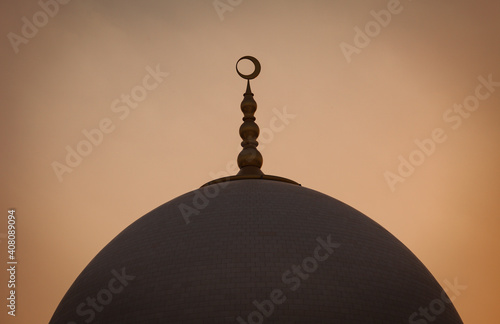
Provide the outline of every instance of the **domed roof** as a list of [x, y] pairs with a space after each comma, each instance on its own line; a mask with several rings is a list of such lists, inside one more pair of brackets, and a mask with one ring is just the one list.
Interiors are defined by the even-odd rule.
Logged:
[[[319, 192], [289, 183], [270, 180], [247, 179], [212, 184], [185, 194], [153, 210], [129, 226], [108, 244], [86, 267], [68, 291], [55, 312], [50, 323], [300, 323], [428, 323], [421, 315], [414, 315], [437, 299], [449, 302], [444, 291], [423, 264], [399, 240], [378, 224], [352, 207]], [[461, 323], [460, 317], [451, 303], [444, 302], [437, 323]]]

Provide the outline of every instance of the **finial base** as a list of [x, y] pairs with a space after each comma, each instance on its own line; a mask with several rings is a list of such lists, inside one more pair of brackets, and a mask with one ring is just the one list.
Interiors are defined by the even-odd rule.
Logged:
[[209, 185], [222, 183], [231, 181], [242, 180], [256, 179], [259, 180], [267, 180], [278, 181], [288, 183], [295, 185], [301, 186], [301, 184], [289, 179], [277, 176], [269, 175], [254, 175], [251, 174], [247, 175], [237, 175], [224, 177], [216, 179], [206, 183], [199, 188], [202, 188]]
[[259, 176], [264, 175], [264, 174], [259, 167], [253, 166], [246, 166], [241, 168], [237, 174], [238, 175], [255, 175]]

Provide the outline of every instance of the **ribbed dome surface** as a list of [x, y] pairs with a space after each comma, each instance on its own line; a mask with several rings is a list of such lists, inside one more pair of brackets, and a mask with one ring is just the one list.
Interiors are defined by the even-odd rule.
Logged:
[[[143, 216], [118, 235], [90, 262], [67, 292], [53, 316], [51, 323], [279, 323], [411, 323], [410, 316], [421, 308], [427, 308], [433, 300], [444, 298], [443, 290], [427, 269], [400, 241], [379, 225], [355, 209], [335, 199], [310, 189], [282, 182], [266, 180], [239, 180], [204, 187], [176, 198]], [[452, 303], [440, 303], [446, 306], [435, 318], [435, 323], [462, 323]], [[417, 316], [412, 323], [427, 323], [424, 317]]]

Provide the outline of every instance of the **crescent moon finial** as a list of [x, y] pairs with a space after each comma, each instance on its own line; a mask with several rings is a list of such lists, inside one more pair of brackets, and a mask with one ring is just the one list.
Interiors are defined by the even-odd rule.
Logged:
[[[236, 70], [237, 72], [240, 76], [241, 77], [245, 79], [250, 80], [255, 78], [260, 74], [261, 68], [260, 62], [254, 57], [250, 56], [244, 56], [237, 61], [236, 66]], [[253, 63], [255, 68], [254, 69], [253, 73], [246, 75], [241, 73], [238, 69], [238, 64], [241, 60], [245, 60], [243, 59], [249, 60]]]

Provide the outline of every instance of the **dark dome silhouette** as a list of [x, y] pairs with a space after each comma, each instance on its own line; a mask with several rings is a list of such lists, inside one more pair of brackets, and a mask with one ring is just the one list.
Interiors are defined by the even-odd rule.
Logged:
[[[198, 189], [180, 196], [153, 210], [133, 223], [112, 240], [87, 266], [69, 289], [57, 308], [50, 323], [101, 323], [112, 324], [145, 323], [358, 323], [427, 323], [430, 317], [435, 323], [455, 324], [462, 322], [456, 310], [437, 281], [416, 256], [391, 234], [371, 219], [344, 203], [287, 179], [261, 173], [262, 157], [256, 147], [259, 130], [254, 117], [256, 106], [248, 81], [241, 108], [244, 114], [240, 132], [243, 150], [238, 157], [239, 174], [212, 181]], [[249, 75], [238, 74], [250, 81], [260, 73], [260, 63], [254, 57], [244, 57], [255, 63], [255, 71]], [[434, 311], [427, 318], [428, 307]]]
[[[270, 300], [271, 291], [280, 289], [286, 299], [282, 304], [273, 304], [274, 309], [269, 317], [261, 316], [270, 323], [408, 323], [410, 315], [440, 296], [443, 290], [426, 268], [405, 246], [386, 230], [363, 214], [335, 199], [310, 189], [279, 181], [250, 179], [211, 185], [183, 195], [157, 208], [133, 223], [107, 245], [89, 264], [70, 288], [53, 316], [52, 323], [66, 323], [72, 320], [82, 324], [90, 315], [81, 317], [75, 313], [79, 304], [86, 303], [86, 297], [96, 297], [114, 276], [112, 270], [134, 277], [121, 292], [113, 295], [109, 305], [104, 305], [102, 312], [95, 312], [96, 323], [238, 323], [236, 319], [239, 315], [248, 323], [247, 316], [258, 309], [252, 302]], [[215, 195], [220, 190], [216, 196], [208, 199], [200, 213], [189, 218], [190, 224], [186, 223], [179, 206], [193, 206], [193, 199]], [[447, 304], [444, 312], [438, 316], [438, 323], [461, 323], [460, 318], [451, 304]], [[324, 261], [311, 262], [314, 257], [319, 238], [328, 243], [328, 236], [331, 243], [339, 243], [330, 254], [323, 247], [318, 253]], [[291, 271], [293, 265], [303, 265], [305, 259], [304, 280]], [[84, 311], [93, 308], [85, 305]], [[254, 314], [256, 324], [259, 317]]]

